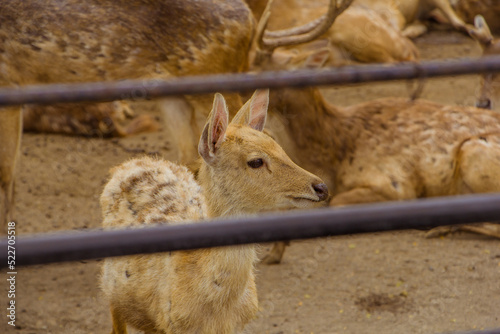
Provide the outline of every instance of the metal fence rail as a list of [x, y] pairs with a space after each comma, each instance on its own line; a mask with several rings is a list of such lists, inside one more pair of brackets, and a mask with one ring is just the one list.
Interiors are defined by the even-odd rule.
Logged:
[[428, 78], [442, 76], [459, 75], [500, 71], [500, 56], [489, 56], [475, 59], [424, 61], [417, 63], [403, 63], [395, 65], [363, 65], [317, 70], [305, 70], [273, 72], [262, 72], [258, 74], [250, 74], [246, 73], [183, 77], [167, 80], [130, 80], [115, 82], [99, 82], [79, 84], [58, 84], [27, 86], [20, 88], [6, 88], [0, 89], [0, 106], [15, 105], [31, 103], [79, 102], [84, 101], [108, 101], [124, 99], [146, 99], [183, 94], [195, 94], [202, 93], [246, 91], [262, 88], [273, 88], [315, 86], [339, 84], [358, 83], [373, 81], [385, 81], [403, 79]]
[[[169, 226], [165, 225], [137, 229], [103, 230], [93, 230], [82, 232], [47, 234], [19, 237], [16, 241], [16, 266], [101, 258], [105, 257], [180, 250], [296, 239], [407, 229], [423, 229], [437, 226], [500, 220], [500, 194], [482, 194], [417, 200], [402, 202], [392, 202], [305, 211], [288, 212], [257, 217], [222, 219], [196, 224]], [[4, 267], [7, 263], [6, 251], [0, 255], [0, 266]], [[7, 241], [4, 237], [0, 244], [0, 249], [7, 249]]]
[[490, 329], [480, 330], [461, 332], [454, 332], [442, 333], [445, 334], [500, 334], [500, 328], [496, 328], [498, 329]]

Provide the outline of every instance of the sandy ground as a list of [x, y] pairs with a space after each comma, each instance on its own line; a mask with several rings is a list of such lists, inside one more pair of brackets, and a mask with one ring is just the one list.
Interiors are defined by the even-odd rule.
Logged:
[[[272, 266], [258, 265], [258, 286], [261, 308], [257, 318], [248, 326], [248, 333], [301, 333], [307, 334], [346, 333], [434, 333], [500, 327], [500, 241], [466, 234], [460, 234], [438, 239], [424, 239], [422, 231], [404, 231], [395, 233], [371, 234], [292, 242], [281, 265]], [[138, 154], [156, 152], [167, 158], [171, 153], [167, 133], [159, 132], [115, 140], [90, 139], [42, 134], [26, 134], [23, 139], [21, 166], [17, 178], [17, 234], [91, 228], [101, 226], [98, 199], [110, 167]], [[111, 327], [108, 307], [98, 287], [99, 261], [80, 262], [18, 268], [16, 295], [17, 316], [15, 328], [8, 326], [5, 316], [0, 322], [0, 333], [108, 333]], [[416, 41], [424, 58], [475, 57], [480, 54], [479, 47], [467, 37], [453, 32], [433, 32]], [[330, 101], [341, 106], [385, 96], [407, 96], [416, 84], [409, 81], [357, 86], [325, 88], [325, 93]], [[426, 81], [422, 97], [444, 103], [470, 105], [474, 103], [478, 81], [477, 75]], [[7, 285], [2, 278], [1, 306], [7, 304]]]

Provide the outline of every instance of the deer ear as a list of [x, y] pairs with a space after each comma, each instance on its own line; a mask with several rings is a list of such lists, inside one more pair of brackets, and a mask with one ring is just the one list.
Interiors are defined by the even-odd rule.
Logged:
[[209, 164], [213, 163], [217, 151], [224, 140], [226, 131], [228, 124], [228, 111], [224, 97], [220, 94], [216, 92], [214, 99], [213, 106], [201, 136], [198, 147], [198, 151], [201, 157]]
[[269, 89], [261, 89], [256, 91], [252, 96], [238, 112], [233, 119], [231, 123], [234, 124], [246, 125], [258, 131], [262, 131], [264, 128], [267, 116], [267, 112], [269, 103]]
[[328, 60], [330, 56], [330, 50], [327, 48], [322, 48], [318, 50], [316, 50], [308, 56], [304, 63], [304, 67], [306, 68], [313, 69], [322, 68]]
[[469, 32], [468, 30], [470, 36], [475, 39], [479, 42], [484, 45], [486, 45], [492, 42], [493, 38], [493, 37], [489, 28], [483, 16], [481, 15], [476, 15], [474, 19], [474, 23], [475, 29], [469, 29]]

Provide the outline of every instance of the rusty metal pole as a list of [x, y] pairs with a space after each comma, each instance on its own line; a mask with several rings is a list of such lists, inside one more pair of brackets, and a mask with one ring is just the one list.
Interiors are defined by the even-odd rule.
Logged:
[[317, 70], [302, 70], [292, 71], [231, 74], [183, 77], [167, 80], [131, 80], [115, 82], [102, 82], [71, 84], [56, 84], [29, 86], [18, 88], [6, 88], [0, 89], [0, 106], [16, 105], [31, 103], [38, 103], [42, 104], [59, 102], [106, 101], [125, 99], [140, 100], [176, 95], [221, 92], [249, 91], [259, 88], [272, 88], [318, 86], [408, 79], [419, 79], [443, 76], [472, 74], [477, 73], [500, 72], [500, 56], [489, 56], [476, 59], [446, 60], [423, 61], [419, 63], [402, 63], [394, 65], [363, 65]]
[[[500, 194], [471, 195], [425, 199], [401, 202], [390, 202], [366, 205], [356, 205], [340, 208], [329, 208], [307, 211], [292, 211], [284, 213], [242, 218], [222, 219], [187, 225], [160, 225], [137, 229], [97, 230], [29, 236], [22, 236], [16, 239], [16, 266], [41, 264], [147, 253], [171, 251], [287, 240], [406, 229], [425, 229], [437, 226], [500, 220]], [[0, 268], [7, 265], [7, 252], [1, 252], [0, 257]], [[0, 249], [7, 249], [7, 238], [1, 238]]]

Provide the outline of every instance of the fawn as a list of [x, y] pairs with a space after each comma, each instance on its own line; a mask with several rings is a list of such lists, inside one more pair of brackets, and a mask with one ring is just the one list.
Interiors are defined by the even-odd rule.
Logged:
[[[328, 190], [322, 180], [294, 164], [275, 141], [263, 132], [267, 114], [268, 90], [257, 90], [228, 125], [228, 112], [223, 95], [216, 94], [211, 112], [200, 139], [198, 151], [202, 159], [198, 175], [199, 186], [187, 169], [173, 163], [148, 157], [131, 160], [113, 169], [111, 178], [100, 197], [105, 227], [136, 226], [161, 222], [180, 224], [219, 216], [256, 214], [263, 211], [318, 207], [328, 198]], [[258, 304], [254, 276], [254, 265], [257, 260], [255, 246], [248, 245], [106, 259], [103, 267], [102, 288], [110, 302], [114, 334], [125, 334], [127, 323], [147, 333], [195, 333], [214, 334], [241, 333], [244, 326], [256, 315]]]

